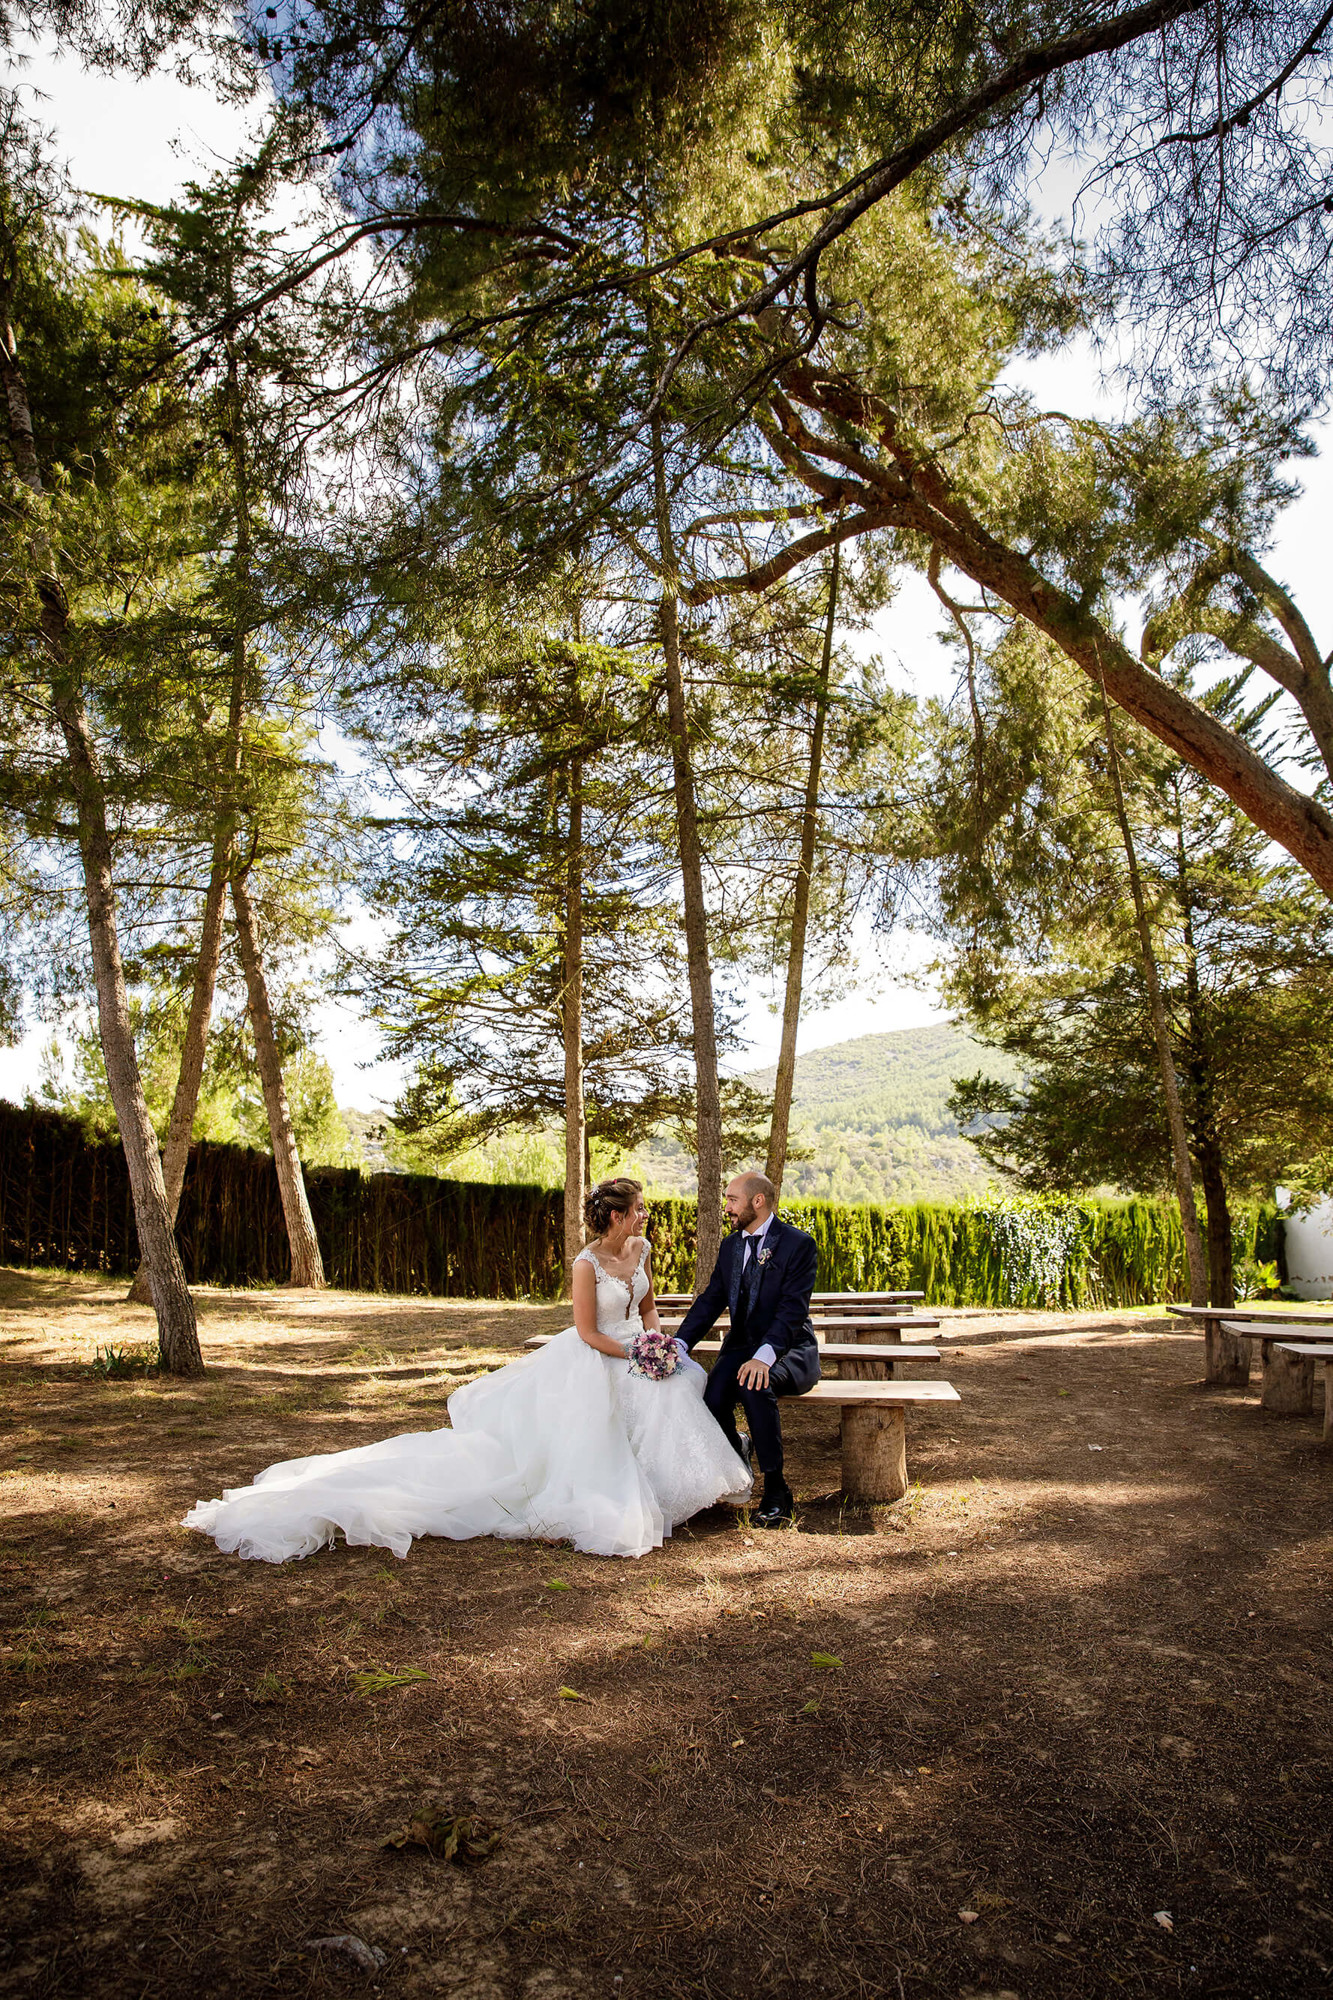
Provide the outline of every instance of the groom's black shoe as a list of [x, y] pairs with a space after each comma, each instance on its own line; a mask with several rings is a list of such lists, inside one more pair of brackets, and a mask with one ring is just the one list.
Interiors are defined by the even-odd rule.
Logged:
[[757, 1524], [766, 1529], [775, 1529], [791, 1525], [795, 1512], [795, 1501], [790, 1489], [780, 1475], [775, 1478], [766, 1476], [761, 1505], [755, 1517]]

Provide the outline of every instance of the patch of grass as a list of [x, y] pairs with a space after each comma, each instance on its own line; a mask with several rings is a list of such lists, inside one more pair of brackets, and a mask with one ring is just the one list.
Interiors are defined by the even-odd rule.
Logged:
[[160, 1745], [148, 1738], [137, 1750], [117, 1750], [115, 1760], [118, 1766], [143, 1783], [155, 1788], [159, 1785], [162, 1773], [162, 1761]]
[[44, 1603], [34, 1607], [17, 1635], [15, 1651], [7, 1663], [10, 1671], [31, 1676], [47, 1664], [51, 1648], [42, 1629], [53, 1622], [54, 1615], [49, 1606]]
[[167, 1677], [178, 1684], [201, 1675], [211, 1669], [215, 1663], [205, 1655], [191, 1651], [167, 1669]]
[[358, 1345], [337, 1358], [337, 1365], [353, 1367], [373, 1367], [394, 1365], [399, 1357], [387, 1346], [366, 1343]]
[[158, 1343], [135, 1346], [110, 1344], [96, 1347], [93, 1358], [89, 1365], [90, 1371], [94, 1376], [104, 1379], [120, 1379], [158, 1372], [161, 1364]]
[[275, 1702], [285, 1699], [291, 1692], [290, 1683], [282, 1676], [271, 1671], [265, 1671], [259, 1678], [253, 1691], [251, 1699], [256, 1703], [261, 1705]]
[[430, 1681], [432, 1677], [427, 1671], [413, 1667], [390, 1668], [383, 1667], [354, 1671], [352, 1675], [353, 1686], [357, 1694], [364, 1698], [380, 1694], [396, 1688]]

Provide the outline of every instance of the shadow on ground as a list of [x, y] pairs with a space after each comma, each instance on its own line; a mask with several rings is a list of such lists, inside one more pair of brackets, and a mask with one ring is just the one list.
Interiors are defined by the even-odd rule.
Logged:
[[[95, 1381], [85, 1363], [96, 1340], [146, 1338], [151, 1325], [97, 1283], [0, 1274], [5, 1410], [0, 1571], [6, 1595], [3, 1994], [129, 1996], [387, 1993], [557, 2000], [562, 1996], [827, 1996], [1311, 1995], [1330, 1981], [1328, 1624], [1330, 1463], [1313, 1420], [1274, 1420], [1242, 1393], [1203, 1390], [1201, 1344], [1140, 1319], [977, 1323], [946, 1363], [965, 1400], [912, 1422], [908, 1499], [873, 1519], [840, 1504], [835, 1413], [797, 1408], [788, 1424], [801, 1527], [767, 1536], [719, 1509], [642, 1563], [595, 1561], [558, 1546], [418, 1543], [407, 1561], [343, 1547], [282, 1569], [238, 1564], [174, 1525], [190, 1502], [285, 1456], [440, 1423], [452, 1379], [561, 1320], [557, 1309], [232, 1293], [203, 1299], [210, 1373], [201, 1384]], [[416, 1810], [475, 1813], [502, 1834], [490, 1857], [464, 1869], [414, 1847], [385, 1847]], [[345, 1933], [384, 1956], [373, 1972], [311, 1940]], [[429, 1676], [361, 1694], [355, 1676], [378, 1668]], [[458, 1375], [383, 1376], [426, 1351]]]

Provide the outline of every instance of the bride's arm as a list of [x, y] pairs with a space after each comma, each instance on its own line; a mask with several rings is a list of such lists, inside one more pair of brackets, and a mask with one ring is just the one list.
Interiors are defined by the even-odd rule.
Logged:
[[661, 1332], [660, 1320], [656, 1303], [651, 1261], [651, 1249], [649, 1248], [644, 1257], [644, 1269], [648, 1282], [648, 1290], [640, 1304], [640, 1317], [645, 1328]]
[[572, 1274], [572, 1296], [575, 1328], [583, 1341], [597, 1351], [621, 1359], [625, 1358], [625, 1348], [611, 1337], [598, 1331], [596, 1305], [596, 1278], [590, 1263], [575, 1261]]

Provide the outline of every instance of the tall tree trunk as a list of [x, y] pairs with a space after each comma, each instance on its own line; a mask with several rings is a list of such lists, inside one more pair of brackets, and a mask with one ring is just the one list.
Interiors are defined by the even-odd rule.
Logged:
[[561, 1017], [564, 1046], [565, 1133], [564, 1280], [566, 1294], [571, 1293], [573, 1264], [583, 1245], [583, 1212], [586, 1193], [585, 1160], [587, 1138], [583, 1056], [583, 765], [580, 757], [571, 761], [568, 783], [569, 801], [565, 893], [563, 986], [561, 1000]]
[[[233, 872], [231, 886], [239, 950], [247, 988], [248, 1005], [289, 1243], [292, 1286], [323, 1288], [326, 1282], [319, 1245], [310, 1209], [276, 1042], [257, 919], [247, 886], [248, 868]], [[252, 596], [252, 527], [250, 515], [246, 420], [235, 340], [226, 336], [226, 370], [236, 527], [233, 661], [234, 771], [240, 771], [240, 709], [248, 666], [248, 636], [256, 616]]]
[[811, 885], [818, 828], [818, 809], [840, 562], [840, 542], [833, 545], [827, 616], [820, 669], [816, 689], [816, 702], [791, 923], [781, 1039], [771, 1119], [766, 1172], [780, 1195], [787, 1154], [803, 981]]
[[[223, 795], [215, 826], [209, 883], [204, 906], [199, 953], [163, 1163], [165, 1187], [173, 1229], [178, 1215], [205, 1060], [224, 930], [226, 889], [233, 865], [237, 810], [236, 789], [241, 767], [247, 660], [245, 632], [239, 630], [234, 638], [228, 722], [222, 767]], [[128, 1295], [131, 1302], [145, 1302], [152, 1286], [145, 1262], [141, 1264]]]
[[1169, 1025], [1160, 983], [1135, 846], [1125, 805], [1110, 702], [1103, 680], [1102, 699], [1115, 811], [1127, 862], [1149, 1007], [1169, 1128], [1175, 1181], [1186, 1248], [1192, 1305], [1208, 1304], [1208, 1279], [1195, 1202], [1189, 1145], [1171, 1046]]
[[249, 1010], [291, 1255], [291, 1286], [323, 1288], [326, 1283], [318, 1241], [308, 1201], [281, 1068], [268, 993], [257, 922], [244, 871], [235, 874], [231, 884], [239, 952], [246, 981]]
[[[129, 1174], [138, 1236], [153, 1273], [152, 1290], [162, 1366], [174, 1375], [196, 1376], [204, 1373], [194, 1306], [174, 1238], [156, 1140], [146, 1102], [134, 1043], [118, 930], [112, 847], [107, 818], [105, 794], [82, 691], [67, 654], [68, 602], [49, 550], [39, 551], [46, 571], [39, 581], [40, 627], [56, 717], [64, 738], [74, 796], [104, 1063]], [[40, 500], [45, 499], [26, 382], [18, 363], [16, 335], [9, 315], [9, 276], [0, 299], [0, 372], [4, 373], [11, 439], [18, 474]]]
[[1189, 1016], [1191, 1049], [1188, 1067], [1195, 1106], [1199, 1173], [1204, 1196], [1208, 1232], [1209, 1304], [1231, 1306], [1235, 1303], [1231, 1218], [1222, 1151], [1218, 1137], [1215, 1089], [1210, 1061], [1208, 1027], [1198, 971], [1198, 958], [1182, 814], [1178, 810], [1176, 826], [1177, 896], [1181, 910], [1185, 945], [1186, 1004]]
[[714, 1003], [688, 711], [681, 664], [679, 626], [679, 574], [672, 527], [664, 447], [660, 421], [652, 420], [655, 513], [660, 563], [660, 625], [664, 659], [678, 845], [680, 859], [696, 1082], [696, 1147], [698, 1187], [695, 1286], [700, 1290], [710, 1278], [721, 1244], [722, 1136]]
[[[195, 976], [163, 1161], [165, 1196], [173, 1230], [179, 1209], [204, 1066], [224, 928], [226, 886], [230, 867], [230, 837], [215, 839], [209, 885], [206, 893]], [[151, 1278], [146, 1257], [140, 1264], [127, 1298], [132, 1303], [147, 1303], [151, 1298]]]
[[1222, 1156], [1215, 1132], [1206, 1131], [1199, 1140], [1198, 1148], [1200, 1181], [1204, 1196], [1208, 1233], [1209, 1303], [1216, 1306], [1231, 1306], [1235, 1304], [1235, 1285], [1231, 1215]]

